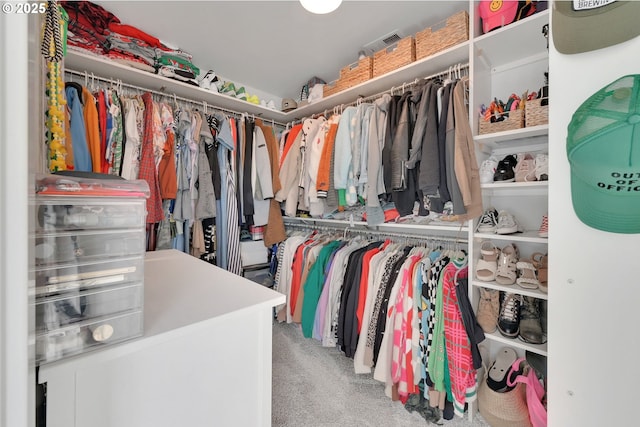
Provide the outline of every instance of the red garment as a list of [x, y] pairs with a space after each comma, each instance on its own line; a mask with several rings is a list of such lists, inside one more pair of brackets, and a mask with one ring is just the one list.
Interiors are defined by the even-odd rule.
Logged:
[[175, 199], [177, 194], [177, 175], [175, 163], [175, 136], [172, 129], [169, 127], [166, 131], [166, 141], [163, 150], [163, 155], [158, 166], [158, 174], [160, 193], [162, 199]]
[[292, 127], [287, 136], [285, 142], [283, 149], [282, 157], [280, 159], [279, 165], [281, 169], [284, 160], [287, 155], [297, 136], [302, 129], [302, 124], [299, 124]]
[[310, 245], [314, 243], [314, 239], [316, 232], [314, 231], [311, 237], [297, 247], [293, 260], [292, 267], [292, 277], [289, 294], [289, 301], [290, 315], [293, 316], [297, 302], [298, 296], [302, 282], [302, 275], [304, 267], [305, 249]]
[[[99, 166], [95, 165], [93, 166], [94, 170], [108, 173], [108, 164], [105, 158], [107, 141], [107, 109], [104, 91], [101, 90], [94, 94], [97, 103], [100, 137], [100, 147], [99, 152], [100, 162]], [[106, 164], [107, 168], [107, 171], [104, 170]]]
[[150, 45], [150, 46], [160, 48], [165, 48], [162, 44], [159, 39], [146, 33], [139, 29], [130, 25], [122, 24], [118, 22], [111, 22], [109, 25], [109, 30], [113, 32], [142, 40]]
[[150, 92], [143, 94], [142, 99], [145, 105], [144, 118], [144, 130], [141, 145], [142, 145], [139, 169], [139, 179], [143, 179], [147, 181], [150, 191], [150, 195], [146, 202], [147, 208], [147, 214], [146, 223], [152, 223], [161, 222], [164, 218], [164, 212], [162, 208], [162, 203], [154, 156], [152, 128], [153, 126], [153, 100]]
[[379, 248], [375, 248], [365, 253], [362, 259], [362, 271], [360, 279], [358, 302], [356, 309], [357, 327], [358, 334], [361, 334], [362, 321], [368, 289], [368, 278], [371, 258], [383, 250], [386, 246], [388, 242], [386, 242]]

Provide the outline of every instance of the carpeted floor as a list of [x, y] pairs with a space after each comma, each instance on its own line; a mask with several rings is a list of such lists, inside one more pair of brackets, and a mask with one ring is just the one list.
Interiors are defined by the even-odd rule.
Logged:
[[[385, 394], [383, 384], [373, 379], [371, 374], [355, 375], [352, 359], [347, 358], [339, 349], [322, 347], [318, 341], [304, 338], [298, 325], [275, 322], [273, 326], [273, 382], [272, 405], [272, 427], [327, 427], [331, 426], [368, 427], [396, 427], [426, 425], [434, 425], [416, 412], [409, 413], [400, 402], [391, 401]], [[483, 427], [488, 426], [477, 412], [471, 424], [467, 415], [463, 418], [456, 417], [452, 420], [440, 420], [437, 424], [449, 427]]]

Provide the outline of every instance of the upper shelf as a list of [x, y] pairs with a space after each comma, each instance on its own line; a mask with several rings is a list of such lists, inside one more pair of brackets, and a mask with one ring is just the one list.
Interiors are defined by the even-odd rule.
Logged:
[[211, 106], [251, 114], [269, 120], [286, 123], [329, 110], [338, 105], [354, 102], [360, 96], [366, 97], [389, 90], [393, 87], [402, 88], [403, 83], [412, 83], [416, 78], [425, 77], [440, 72], [452, 65], [469, 62], [469, 42], [465, 42], [425, 58], [414, 62], [384, 75], [372, 79], [328, 97], [286, 113], [274, 110], [242, 100], [207, 90], [182, 82], [133, 68], [98, 56], [69, 50], [65, 60], [65, 67], [75, 71], [92, 73], [97, 76], [110, 79], [164, 93], [170, 96], [174, 95], [200, 102], [206, 102]]
[[542, 32], [543, 26], [549, 22], [549, 10], [547, 9], [524, 19], [475, 38], [473, 42], [477, 55], [491, 67], [494, 68], [519, 61], [523, 58], [534, 58], [548, 55], [547, 41]]
[[411, 83], [417, 78], [427, 77], [445, 70], [450, 66], [460, 63], [467, 63], [469, 59], [469, 42], [467, 41], [397, 69], [392, 72], [379, 76], [318, 101], [304, 106], [288, 113], [292, 120], [313, 115], [331, 109], [335, 106], [355, 101], [360, 96], [366, 97], [389, 90], [393, 87], [400, 89], [404, 83]]
[[120, 80], [125, 84], [135, 85], [143, 88], [164, 93], [170, 96], [174, 95], [200, 102], [205, 102], [211, 106], [254, 115], [266, 119], [284, 123], [291, 120], [287, 118], [287, 114], [258, 105], [246, 101], [203, 89], [187, 83], [157, 75], [109, 60], [96, 55], [86, 54], [69, 49], [65, 58], [65, 68], [81, 72], [93, 73], [97, 77], [101, 77], [116, 80]]

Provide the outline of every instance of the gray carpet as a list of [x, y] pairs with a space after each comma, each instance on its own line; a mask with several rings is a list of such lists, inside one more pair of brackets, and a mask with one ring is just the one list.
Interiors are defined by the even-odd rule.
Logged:
[[[376, 426], [395, 427], [426, 425], [433, 425], [416, 412], [409, 413], [401, 403], [392, 401], [385, 395], [383, 384], [373, 379], [371, 374], [355, 375], [352, 359], [347, 358], [339, 349], [322, 347], [318, 341], [304, 338], [299, 325], [274, 322], [273, 330], [273, 382], [272, 405], [272, 427], [318, 427], [339, 426], [378, 427]], [[448, 427], [483, 427], [488, 426], [477, 412], [473, 423], [469, 422], [466, 414], [464, 419], [457, 417], [450, 421], [441, 419], [438, 424]]]

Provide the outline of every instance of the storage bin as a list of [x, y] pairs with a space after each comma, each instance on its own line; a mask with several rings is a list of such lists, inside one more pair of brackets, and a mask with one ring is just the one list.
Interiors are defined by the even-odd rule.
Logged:
[[96, 318], [134, 310], [141, 310], [143, 307], [144, 289], [141, 282], [129, 284], [96, 288], [85, 290], [68, 291], [36, 299], [35, 307], [36, 321], [36, 332], [41, 333], [50, 332], [72, 324]]
[[373, 75], [373, 57], [366, 57], [344, 67], [340, 71], [340, 76], [339, 80], [340, 90], [344, 90], [367, 81], [371, 79]]
[[373, 60], [373, 78], [383, 75], [413, 62], [416, 60], [416, 53], [415, 40], [412, 35], [402, 39], [390, 46], [386, 48], [374, 53]]
[[127, 230], [123, 231], [85, 231], [42, 234], [35, 237], [35, 266], [53, 265], [62, 263], [79, 262], [90, 260], [98, 260], [142, 254], [145, 252], [146, 241], [144, 230]]
[[77, 289], [121, 284], [131, 282], [141, 282], [144, 278], [144, 258], [142, 254], [138, 256], [126, 257], [115, 260], [100, 260], [96, 261], [64, 264], [52, 267], [46, 267], [35, 269], [36, 291], [36, 296]]
[[100, 229], [129, 228], [144, 228], [146, 217], [146, 203], [145, 199], [119, 201], [106, 198], [81, 198], [83, 199], [64, 197], [41, 197], [38, 201], [37, 211], [36, 232], [43, 232]]
[[35, 340], [35, 355], [37, 363], [46, 363], [61, 359], [65, 357], [90, 351], [137, 337], [143, 334], [143, 314], [141, 310], [115, 316], [111, 316], [84, 321], [49, 332], [37, 334]]
[[542, 100], [548, 98], [540, 98], [538, 99], [530, 100], [526, 101], [525, 106], [525, 126], [528, 127], [541, 125], [548, 124], [548, 104], [543, 106], [541, 104]]
[[463, 42], [469, 40], [469, 19], [468, 12], [461, 11], [457, 13], [431, 27], [425, 29], [415, 34], [416, 56], [416, 61], [424, 58]]
[[325, 98], [339, 92], [341, 89], [338, 84], [339, 83], [339, 79], [338, 79], [324, 85], [323, 88], [323, 98]]
[[489, 122], [481, 119], [479, 123], [479, 134], [487, 134], [523, 128], [525, 121], [525, 115], [524, 110], [518, 109], [513, 111], [509, 111], [505, 120], [497, 122]]

